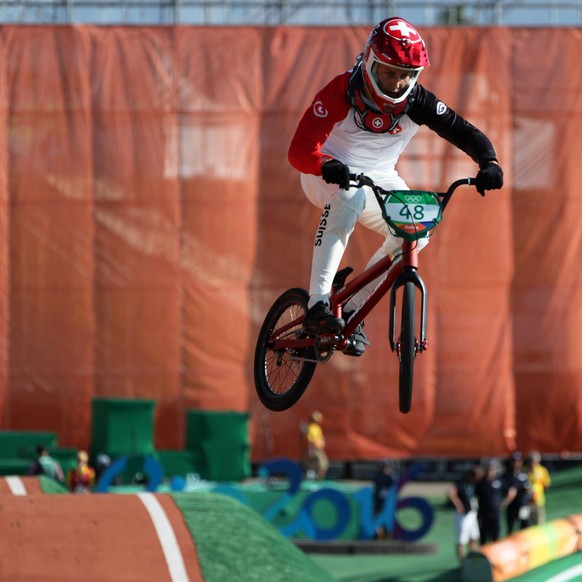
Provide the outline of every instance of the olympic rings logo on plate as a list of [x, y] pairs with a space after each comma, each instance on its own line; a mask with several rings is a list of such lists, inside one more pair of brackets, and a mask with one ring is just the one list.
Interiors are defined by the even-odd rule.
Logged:
[[419, 195], [405, 195], [404, 197], [404, 201], [408, 203], [419, 203], [423, 201], [423, 197]]

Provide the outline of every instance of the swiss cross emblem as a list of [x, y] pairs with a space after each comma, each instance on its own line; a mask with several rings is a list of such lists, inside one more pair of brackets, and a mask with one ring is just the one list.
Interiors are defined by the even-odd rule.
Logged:
[[313, 104], [313, 111], [316, 117], [323, 118], [327, 117], [328, 113], [327, 109], [325, 107], [321, 101], [318, 101]]
[[399, 41], [407, 41], [413, 43], [420, 41], [420, 36], [415, 28], [411, 27], [406, 21], [398, 19], [391, 19], [383, 26], [385, 34]]

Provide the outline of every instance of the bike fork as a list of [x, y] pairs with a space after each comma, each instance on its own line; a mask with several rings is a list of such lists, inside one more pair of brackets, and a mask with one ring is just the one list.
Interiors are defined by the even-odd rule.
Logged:
[[420, 335], [415, 348], [416, 353], [421, 352], [428, 348], [428, 344], [426, 337], [427, 291], [425, 283], [417, 271], [415, 267], [405, 267], [403, 271], [398, 275], [391, 288], [390, 305], [389, 339], [392, 352], [397, 351], [398, 343], [396, 336], [396, 293], [399, 288], [410, 282], [420, 291], [421, 300], [420, 319]]

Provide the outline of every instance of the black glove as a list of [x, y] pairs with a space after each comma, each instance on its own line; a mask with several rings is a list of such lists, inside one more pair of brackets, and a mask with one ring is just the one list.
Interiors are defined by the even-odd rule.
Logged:
[[323, 180], [329, 184], [335, 184], [339, 185], [341, 189], [348, 190], [350, 186], [349, 167], [340, 161], [333, 159], [324, 163], [321, 168]]
[[476, 177], [475, 184], [478, 192], [483, 196], [485, 195], [485, 191], [488, 190], [500, 189], [503, 185], [503, 172], [500, 166], [495, 162], [489, 161], [482, 165]]

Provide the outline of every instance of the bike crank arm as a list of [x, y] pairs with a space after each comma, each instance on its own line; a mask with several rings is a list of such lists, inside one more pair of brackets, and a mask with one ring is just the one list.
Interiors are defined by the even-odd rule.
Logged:
[[338, 346], [338, 343], [340, 339], [338, 336], [317, 336], [315, 339], [315, 343], [313, 347], [314, 353], [318, 362], [322, 363], [328, 361], [332, 356], [335, 350]]
[[428, 343], [426, 339], [427, 303], [427, 297], [428, 295], [426, 285], [416, 269], [412, 268], [406, 268], [398, 275], [391, 288], [390, 302], [389, 339], [392, 352], [396, 351], [398, 347], [398, 343], [396, 337], [396, 294], [398, 289], [410, 281], [420, 292], [421, 298], [420, 321], [420, 334], [419, 339], [416, 343], [416, 352], [422, 352], [428, 348]]

